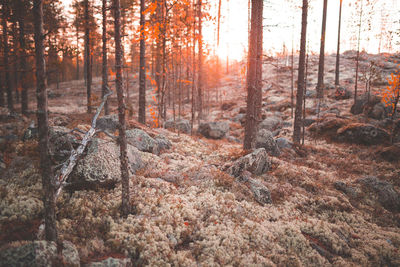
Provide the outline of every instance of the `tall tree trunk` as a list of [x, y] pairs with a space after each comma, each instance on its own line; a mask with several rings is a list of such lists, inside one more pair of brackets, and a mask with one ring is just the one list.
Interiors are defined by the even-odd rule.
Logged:
[[326, 26], [327, 8], [327, 0], [324, 0], [323, 11], [322, 27], [321, 34], [320, 53], [319, 58], [318, 79], [317, 88], [317, 96], [318, 100], [323, 98], [324, 91], [323, 93], [324, 87], [324, 73], [325, 45]]
[[[195, 87], [196, 59], [195, 47], [196, 43], [196, 21], [197, 20], [193, 19], [193, 26], [192, 31], [193, 29], [192, 44], [192, 86], [191, 91], [192, 89], [191, 104], [191, 134], [193, 134], [193, 126], [195, 118], [195, 103], [196, 105], [195, 97], [196, 85]], [[193, 0], [193, 5], [194, 13], [196, 13], [196, 6], [195, 1], [197, 0]]]
[[118, 102], [119, 128], [120, 161], [122, 188], [122, 202], [121, 211], [123, 216], [126, 217], [130, 212], [129, 185], [129, 174], [128, 170], [127, 149], [126, 131], [125, 112], [125, 106], [123, 93], [122, 78], [122, 55], [121, 32], [121, 21], [120, 4], [120, 0], [114, 0], [114, 14], [115, 36], [115, 46], [116, 48], [115, 53], [116, 75], [116, 87]]
[[[216, 103], [218, 103], [219, 87], [220, 78], [219, 65], [219, 56], [217, 52], [216, 59], [216, 74], [215, 72], [216, 78]], [[219, 0], [218, 6], [218, 10], [217, 27], [217, 51], [219, 50], [220, 42], [220, 26], [221, 10], [221, 6], [222, 2], [223, 1]]]
[[199, 123], [202, 118], [203, 104], [203, 88], [202, 90], [203, 84], [203, 51], [202, 24], [202, 0], [198, 0], [198, 22], [199, 20], [198, 29], [198, 44], [199, 48], [198, 53], [199, 53], [198, 57], [198, 79], [197, 84], [198, 84], [197, 88], [198, 92], [198, 117]]
[[3, 39], [3, 46], [4, 64], [5, 80], [5, 84], [7, 95], [7, 106], [10, 111], [13, 111], [14, 107], [13, 106], [13, 102], [12, 89], [10, 79], [9, 55], [8, 33], [7, 28], [7, 22], [9, 11], [8, 5], [7, 1], [2, 1], [2, 17]]
[[76, 28], [76, 40], [77, 44], [76, 61], [76, 80], [79, 80], [80, 73], [78, 72], [80, 72], [79, 67], [79, 30], [77, 26]]
[[18, 21], [19, 27], [19, 33], [20, 55], [20, 61], [21, 75], [20, 75], [22, 91], [21, 94], [21, 113], [25, 115], [27, 114], [28, 108], [28, 87], [26, 79], [27, 73], [27, 69], [26, 58], [27, 56], [26, 51], [25, 30], [24, 18], [20, 17], [19, 17]]
[[15, 103], [20, 103], [20, 89], [18, 68], [19, 68], [18, 64], [19, 60], [18, 53], [19, 47], [19, 43], [16, 41], [18, 37], [17, 26], [17, 21], [14, 20], [12, 24], [12, 29], [13, 35], [12, 33], [13, 39], [13, 77], [14, 81], [13, 83], [13, 87], [15, 91]]
[[293, 139], [293, 143], [300, 144], [301, 135], [302, 115], [303, 96], [304, 92], [305, 82], [305, 62], [306, 46], [307, 22], [308, 4], [308, 0], [303, 0], [302, 13], [302, 24], [301, 35], [300, 54], [299, 59], [298, 82], [298, 87], [296, 99], [296, 106], [294, 124]]
[[[107, 47], [107, 0], [102, 0], [102, 99], [104, 96], [108, 91], [107, 89], [108, 85], [108, 72], [107, 74], [108, 68]], [[108, 101], [106, 101], [104, 106], [105, 114], [106, 115], [110, 114], [109, 113], [109, 108]]]
[[145, 78], [146, 72], [145, 49], [145, 33], [144, 29], [145, 25], [145, 17], [144, 13], [145, 9], [145, 0], [140, 0], [140, 59], [139, 82], [139, 111], [138, 120], [140, 123], [145, 124], [146, 122], [146, 76]]
[[248, 61], [249, 59], [247, 78], [247, 106], [244, 141], [244, 149], [250, 149], [252, 148], [258, 125], [261, 119], [262, 79], [262, 69], [263, 41], [263, 0], [252, 0], [251, 15], [251, 28]]
[[4, 89], [3, 85], [2, 76], [0, 72], [0, 107], [4, 107], [5, 105], [4, 93]]
[[42, 174], [43, 197], [44, 207], [45, 229], [45, 234], [46, 240], [53, 241], [57, 240], [55, 209], [55, 182], [53, 175], [48, 147], [49, 140], [48, 139], [49, 128], [48, 123], [48, 106], [47, 101], [46, 74], [45, 58], [43, 40], [44, 40], [43, 27], [43, 0], [34, 0], [33, 5], [34, 33], [36, 62], [37, 110], [39, 143], [40, 163]]
[[357, 48], [356, 65], [356, 69], [355, 86], [354, 98], [354, 102], [355, 104], [357, 100], [358, 82], [359, 62], [360, 48], [361, 29], [362, 22], [363, 4], [363, 0], [361, 0], [361, 6], [359, 24], [358, 41]]
[[336, 58], [335, 78], [335, 86], [339, 86], [339, 77], [340, 55], [340, 42], [341, 24], [342, 8], [342, 4], [343, 0], [340, 0], [339, 16], [338, 31], [337, 51]]
[[294, 31], [294, 25], [293, 23], [292, 34], [292, 42], [291, 59], [291, 118], [293, 118], [294, 104], [294, 35], [293, 37]]
[[85, 58], [86, 64], [85, 62], [86, 72], [86, 77], [87, 97], [87, 113], [91, 113], [92, 110], [91, 95], [92, 73], [91, 58], [90, 35], [89, 20], [89, 0], [85, 0], [84, 3], [84, 7], [85, 29], [85, 54], [86, 54]]

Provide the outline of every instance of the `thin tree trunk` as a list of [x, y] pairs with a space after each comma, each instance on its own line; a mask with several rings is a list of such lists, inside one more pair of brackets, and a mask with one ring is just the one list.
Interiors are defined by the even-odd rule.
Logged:
[[139, 83], [139, 110], [138, 121], [143, 124], [147, 123], [146, 122], [146, 76], [145, 78], [146, 73], [145, 50], [145, 33], [144, 29], [145, 25], [145, 17], [144, 13], [145, 9], [145, 0], [140, 0], [140, 60]]
[[129, 177], [127, 155], [126, 125], [125, 118], [125, 106], [123, 93], [122, 78], [122, 55], [121, 32], [121, 24], [120, 1], [118, 0], [114, 0], [114, 14], [115, 36], [115, 43], [116, 51], [115, 49], [116, 79], [116, 87], [118, 102], [119, 128], [119, 133], [120, 155], [122, 190], [122, 202], [121, 211], [123, 216], [126, 217], [130, 212], [129, 185]]
[[362, 18], [363, 8], [363, 0], [361, 0], [361, 7], [359, 25], [358, 42], [357, 48], [356, 65], [356, 70], [355, 85], [354, 100], [354, 104], [355, 104], [357, 100], [358, 82], [359, 63], [360, 47], [361, 29]]
[[335, 86], [339, 86], [339, 72], [340, 60], [340, 44], [341, 26], [342, 6], [342, 4], [343, 0], [340, 0], [339, 16], [338, 33], [337, 49], [336, 60], [335, 77]]
[[12, 89], [10, 79], [9, 57], [9, 51], [8, 36], [7, 25], [7, 21], [9, 10], [8, 5], [6, 1], [2, 1], [2, 14], [3, 42], [3, 47], [4, 61], [5, 83], [6, 90], [7, 96], [7, 106], [10, 111], [14, 111], [13, 102]]
[[[193, 19], [193, 27], [192, 46], [192, 84], [191, 109], [191, 134], [193, 134], [193, 126], [195, 118], [195, 103], [196, 105], [195, 98], [195, 89], [196, 91], [195, 82], [196, 62], [195, 43], [196, 45], [196, 21], [197, 20]], [[195, 0], [193, 0], [193, 5], [194, 13], [196, 13], [196, 10], [195, 12], [196, 7]]]
[[327, 8], [327, 0], [324, 0], [323, 11], [322, 27], [321, 34], [320, 53], [319, 58], [318, 79], [317, 88], [317, 96], [318, 100], [323, 98], [324, 91], [323, 93], [324, 87], [324, 73], [325, 45], [326, 26]]
[[293, 24], [292, 33], [292, 43], [291, 60], [291, 118], [293, 118], [294, 104], [294, 35], [293, 37], [294, 30], [294, 26]]
[[[102, 97], [103, 99], [106, 93], [107, 95], [108, 89], [107, 90], [108, 85], [108, 72], [107, 74], [108, 68], [107, 47], [107, 0], [102, 0]], [[108, 101], [106, 101], [104, 106], [105, 114], [105, 115], [109, 115], [109, 110]]]
[[304, 145], [305, 139], [305, 128], [306, 110], [306, 99], [307, 87], [308, 71], [309, 53], [309, 43], [308, 41], [306, 57], [305, 70], [304, 88], [303, 101], [303, 105], [302, 124], [302, 145]]
[[76, 65], [76, 80], [79, 80], [80, 73], [79, 64], [79, 30], [77, 26], [76, 28], [76, 40], [77, 44]]
[[47, 91], [46, 86], [46, 71], [44, 49], [43, 41], [44, 37], [43, 30], [43, 0], [34, 0], [33, 5], [33, 9], [34, 29], [35, 33], [34, 37], [35, 41], [36, 69], [36, 83], [37, 89], [36, 93], [37, 97], [37, 113], [38, 127], [39, 143], [40, 163], [42, 174], [43, 197], [44, 207], [45, 229], [45, 234], [46, 240], [53, 241], [57, 241], [57, 236], [55, 210], [56, 209], [55, 200], [55, 182], [51, 165], [50, 156], [48, 150], [48, 134], [49, 132], [48, 119]]
[[85, 57], [86, 65], [85, 63], [86, 71], [86, 77], [87, 97], [87, 113], [91, 114], [92, 105], [91, 100], [91, 95], [92, 73], [91, 58], [90, 39], [89, 18], [89, 0], [85, 0], [84, 2], [85, 22], [85, 51], [86, 55]]
[[261, 119], [262, 72], [263, 32], [263, 0], [252, 0], [251, 15], [251, 28], [248, 61], [249, 59], [247, 78], [247, 107], [245, 128], [244, 145], [243, 144], [244, 149], [250, 149], [252, 148], [258, 125]]
[[13, 42], [13, 73], [13, 78], [14, 80], [13, 87], [15, 91], [15, 103], [20, 103], [20, 95], [19, 80], [18, 65], [19, 59], [18, 54], [19, 46], [18, 48], [17, 35], [18, 35], [17, 30], [17, 21], [12, 22]]
[[197, 88], [198, 98], [198, 119], [199, 123], [202, 118], [203, 106], [203, 53], [203, 46], [202, 41], [203, 43], [202, 34], [202, 0], [198, 0], [198, 18], [199, 22], [198, 27], [198, 43], [199, 49], [198, 54], [199, 52], [198, 58], [199, 56], [198, 63], [198, 79], [197, 84], [198, 84]]
[[21, 94], [21, 113], [25, 115], [27, 114], [28, 110], [28, 87], [26, 79], [27, 71], [26, 56], [26, 49], [25, 32], [25, 28], [24, 19], [20, 17], [18, 21], [19, 27], [19, 31], [20, 55], [20, 60], [21, 76], [20, 74], [22, 91]]
[[307, 24], [308, 4], [308, 0], [303, 0], [302, 15], [301, 43], [300, 46], [299, 66], [298, 75], [298, 87], [296, 99], [296, 106], [294, 123], [293, 140], [294, 143], [299, 144], [300, 142], [301, 134], [302, 114], [302, 110], [304, 89], [305, 65], [306, 44]]

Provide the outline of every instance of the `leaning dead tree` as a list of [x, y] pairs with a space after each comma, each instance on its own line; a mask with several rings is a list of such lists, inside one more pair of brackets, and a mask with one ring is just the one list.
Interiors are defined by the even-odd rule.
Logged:
[[[71, 153], [69, 157], [62, 165], [58, 172], [54, 176], [49, 178], [54, 186], [55, 190], [54, 194], [51, 198], [53, 204], [54, 202], [54, 207], [57, 200], [64, 187], [68, 185], [67, 179], [82, 156], [87, 146], [94, 137], [101, 131], [96, 129], [97, 120], [108, 98], [113, 92], [107, 87], [105, 88], [109, 91], [104, 95], [101, 103], [97, 109], [95, 114], [92, 120], [91, 127], [84, 135], [77, 149], [72, 149]], [[43, 225], [43, 221], [39, 228], [39, 232], [43, 231], [44, 223]], [[54, 232], [56, 232], [55, 225], [54, 227]], [[50, 157], [47, 157], [49, 160], [50, 162]], [[54, 212], [55, 214], [55, 207]]]
[[108, 91], [104, 96], [101, 103], [97, 109], [96, 113], [92, 120], [91, 128], [86, 132], [77, 149], [73, 149], [69, 158], [65, 161], [56, 177], [56, 184], [57, 190], [55, 196], [55, 200], [56, 200], [63, 188], [68, 184], [67, 180], [73, 169], [81, 157], [87, 146], [87, 145], [97, 133], [101, 132], [96, 129], [96, 125], [97, 119], [101, 112], [108, 98], [113, 92], [107, 87], [106, 88]]

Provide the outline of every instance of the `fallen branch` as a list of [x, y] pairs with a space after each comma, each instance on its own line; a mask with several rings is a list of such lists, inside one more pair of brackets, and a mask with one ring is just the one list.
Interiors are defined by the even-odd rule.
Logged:
[[104, 96], [101, 103], [97, 109], [96, 113], [93, 117], [91, 127], [85, 134], [77, 149], [73, 149], [69, 158], [63, 165], [63, 166], [57, 175], [55, 176], [57, 189], [55, 196], [55, 200], [57, 199], [64, 186], [67, 184], [66, 181], [68, 177], [77, 163], [78, 159], [83, 153], [87, 145], [91, 140], [96, 133], [96, 122], [104, 106], [107, 99], [113, 92], [107, 87], [108, 91]]

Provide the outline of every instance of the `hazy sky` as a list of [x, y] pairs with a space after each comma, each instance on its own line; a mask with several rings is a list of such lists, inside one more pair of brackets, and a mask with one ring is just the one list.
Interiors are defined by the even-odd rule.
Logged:
[[[264, 50], [271, 53], [282, 50], [284, 43], [290, 51], [293, 38], [295, 50], [298, 50], [299, 45], [301, 21], [301, 0], [291, 0], [299, 5], [295, 9], [289, 5], [287, 0], [264, 0]], [[248, 36], [248, 0], [222, 0], [222, 12], [219, 55], [224, 59], [228, 54], [231, 59], [240, 59], [247, 48]], [[361, 47], [372, 53], [377, 53], [379, 44], [379, 35], [381, 31], [382, 16], [387, 22], [386, 33], [390, 30], [394, 31], [400, 27], [400, 0], [369, 0], [376, 3], [373, 9], [364, 8], [364, 18], [370, 18], [371, 24], [371, 30], [363, 29], [361, 43]], [[358, 19], [353, 0], [343, 0], [342, 24], [341, 51], [356, 49], [356, 41], [354, 37], [357, 30]], [[308, 38], [311, 51], [319, 51], [322, 15], [323, 0], [310, 0], [310, 7], [308, 19]], [[328, 0], [328, 7], [326, 41], [326, 52], [331, 53], [336, 51], [337, 41], [337, 33], [339, 6], [339, 0]], [[210, 48], [214, 48], [216, 33], [216, 23], [206, 22], [203, 31], [204, 37]], [[211, 5], [210, 14], [216, 17], [218, 0], [207, 0]], [[400, 46], [395, 43], [400, 41], [397, 36], [392, 43], [392, 52], [400, 50]], [[387, 51], [387, 37], [382, 40], [381, 51]], [[68, 7], [72, 0], [64, 0], [63, 4]], [[96, 0], [95, 4], [100, 5], [102, 1]], [[366, 14], [372, 10], [372, 14]], [[365, 4], [367, 0], [362, 0]]]

